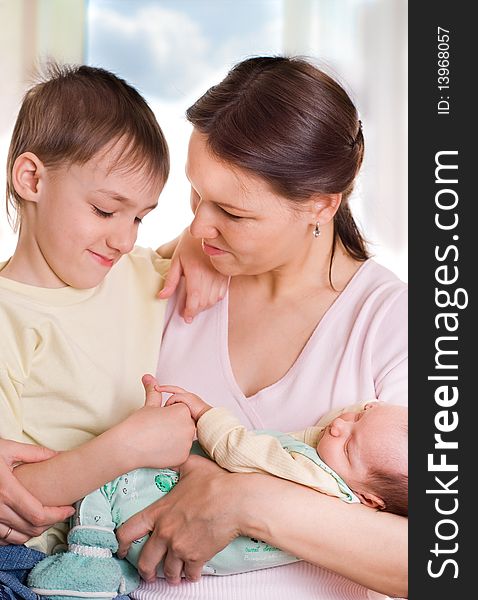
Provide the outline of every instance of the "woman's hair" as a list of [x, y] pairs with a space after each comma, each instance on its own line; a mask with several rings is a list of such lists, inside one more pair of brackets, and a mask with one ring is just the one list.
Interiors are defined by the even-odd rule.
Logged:
[[219, 158], [255, 174], [267, 181], [274, 191], [297, 203], [319, 193], [342, 193], [342, 201], [334, 219], [334, 249], [337, 235], [350, 256], [358, 260], [366, 260], [368, 255], [365, 242], [351, 214], [347, 200], [353, 189], [354, 181], [363, 160], [364, 144], [362, 129], [355, 106], [343, 88], [324, 72], [301, 58], [273, 57], [257, 57], [245, 60], [233, 67], [223, 81], [211, 88], [187, 110], [187, 117], [197, 130], [206, 135], [209, 148]]
[[[12, 180], [13, 165], [18, 156], [25, 152], [33, 152], [47, 167], [57, 167], [70, 164], [84, 164], [107, 145], [120, 141], [122, 145], [122, 152], [118, 167], [128, 169], [145, 168], [148, 177], [166, 182], [169, 172], [169, 152], [163, 133], [152, 111], [138, 91], [122, 79], [107, 70], [83, 65], [60, 65], [52, 62], [45, 66], [45, 72], [40, 81], [26, 92], [14, 128], [7, 161], [7, 214], [15, 230], [19, 224], [22, 198], [15, 191]], [[12, 218], [12, 207], [16, 213], [16, 218]]]

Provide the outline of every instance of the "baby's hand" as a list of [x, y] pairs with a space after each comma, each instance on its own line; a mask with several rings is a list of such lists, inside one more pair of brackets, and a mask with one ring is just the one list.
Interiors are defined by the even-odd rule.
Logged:
[[165, 404], [165, 406], [170, 406], [179, 403], [185, 404], [189, 408], [192, 418], [196, 423], [202, 415], [212, 407], [202, 400], [200, 397], [181, 388], [176, 386], [161, 385], [157, 387], [159, 391], [172, 394]]

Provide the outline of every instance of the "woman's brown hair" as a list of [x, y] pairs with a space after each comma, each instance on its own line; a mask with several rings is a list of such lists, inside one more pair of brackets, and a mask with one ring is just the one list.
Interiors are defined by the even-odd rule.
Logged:
[[187, 117], [197, 130], [206, 135], [210, 149], [218, 158], [250, 171], [264, 179], [278, 193], [297, 203], [319, 193], [342, 193], [342, 201], [334, 219], [334, 247], [338, 236], [349, 255], [361, 262], [369, 257], [366, 245], [350, 211], [347, 200], [353, 189], [354, 182], [363, 160], [364, 142], [361, 123], [354, 105], [345, 90], [328, 75], [304, 59], [281, 57], [257, 57], [247, 59], [233, 67], [223, 81], [211, 88], [187, 110]]

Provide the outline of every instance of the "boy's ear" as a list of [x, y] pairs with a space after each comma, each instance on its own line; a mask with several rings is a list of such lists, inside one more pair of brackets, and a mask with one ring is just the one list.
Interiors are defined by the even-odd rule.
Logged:
[[39, 198], [40, 184], [41, 179], [45, 171], [45, 168], [41, 160], [34, 154], [30, 152], [26, 152], [18, 156], [14, 163], [12, 171], [12, 181], [15, 191], [23, 200], [37, 202]]
[[372, 508], [375, 508], [379, 510], [384, 510], [386, 507], [384, 500], [378, 496], [372, 493], [367, 492], [361, 493], [355, 492], [358, 498], [360, 499], [361, 503]]
[[314, 223], [319, 222], [321, 226], [325, 225], [332, 220], [340, 206], [342, 198], [342, 193], [337, 193], [335, 194], [322, 194], [318, 195], [313, 198], [313, 206], [312, 210]]

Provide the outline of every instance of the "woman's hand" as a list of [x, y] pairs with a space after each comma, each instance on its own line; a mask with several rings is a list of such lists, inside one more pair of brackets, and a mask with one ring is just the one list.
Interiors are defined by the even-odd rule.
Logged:
[[22, 486], [13, 473], [13, 468], [19, 464], [40, 462], [51, 458], [58, 453], [43, 447], [26, 444], [0, 439], [0, 545], [17, 544], [22, 544], [31, 538], [39, 535], [56, 523], [63, 521], [75, 512], [72, 506], [55, 507], [44, 506]]
[[[192, 237], [187, 228], [179, 239], [173, 254], [170, 268], [163, 288], [157, 297], [164, 299], [171, 297], [178, 285], [181, 275], [184, 275], [186, 282], [186, 300], [182, 315], [186, 322], [190, 323], [197, 314], [214, 305], [226, 295], [229, 279], [215, 270], [207, 256], [203, 253], [200, 241]], [[157, 250], [161, 255], [162, 246]], [[167, 243], [164, 248], [170, 249]]]
[[165, 496], [124, 523], [116, 532], [119, 543], [119, 556], [124, 557], [133, 541], [151, 532], [139, 558], [138, 569], [141, 577], [147, 581], [155, 580], [158, 565], [164, 557], [164, 575], [169, 584], [179, 584], [182, 571], [188, 581], [195, 581], [200, 578], [203, 565], [240, 534], [238, 527], [238, 513], [240, 508], [234, 484], [237, 475], [226, 472], [210, 460], [197, 456], [191, 456], [180, 469], [180, 479], [178, 484]]

